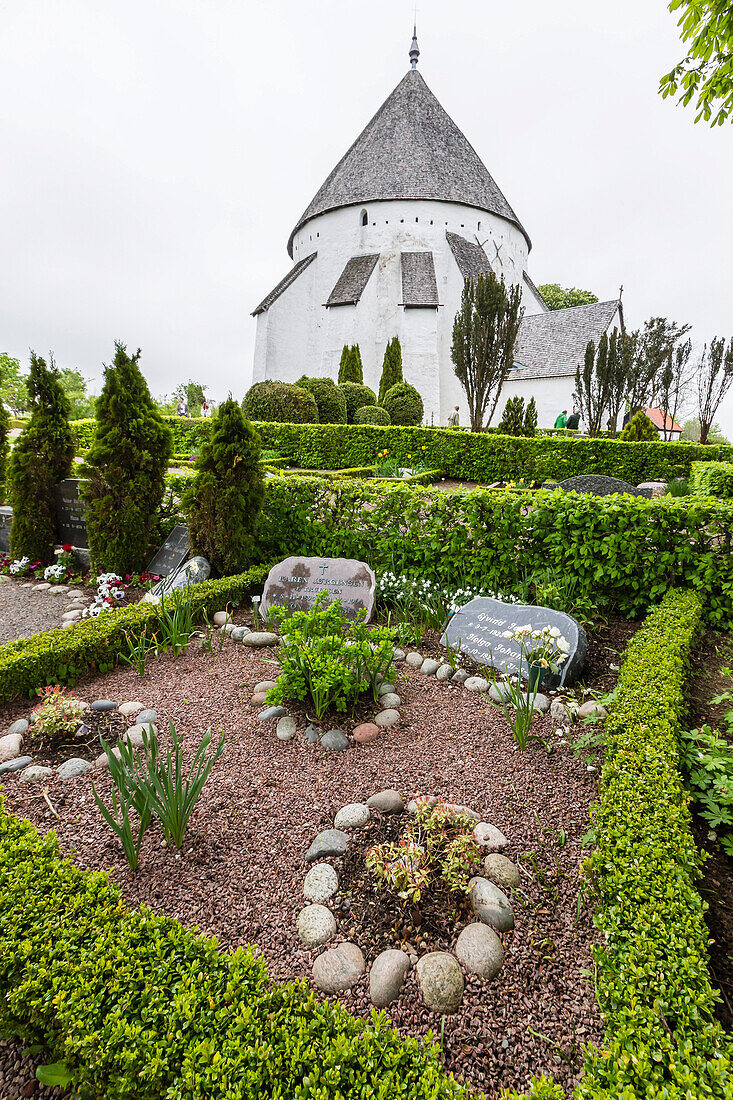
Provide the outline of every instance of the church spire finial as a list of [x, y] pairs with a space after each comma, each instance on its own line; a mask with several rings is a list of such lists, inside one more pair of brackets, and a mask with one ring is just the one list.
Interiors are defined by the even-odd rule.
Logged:
[[411, 68], [415, 70], [417, 66], [420, 53], [417, 40], [416, 25], [416, 17], [415, 20], [412, 41], [409, 56], [411, 64]]

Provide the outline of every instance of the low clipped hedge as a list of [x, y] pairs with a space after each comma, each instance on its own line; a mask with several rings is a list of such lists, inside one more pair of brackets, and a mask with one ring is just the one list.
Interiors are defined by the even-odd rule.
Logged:
[[[333, 425], [278, 423], [255, 423], [264, 447], [292, 457], [296, 466], [312, 469], [352, 468], [371, 464], [377, 451], [387, 448], [400, 461], [425, 449], [424, 461], [453, 479], [489, 482], [519, 479], [558, 480], [584, 473], [604, 473], [636, 484], [648, 480], [669, 480], [674, 477], [689, 477], [692, 462], [733, 461], [733, 447], [726, 445], [705, 445], [674, 442], [624, 443], [616, 439], [556, 435], [522, 438], [439, 428], [368, 425]], [[165, 418], [172, 431], [176, 454], [195, 449], [210, 435], [210, 419]], [[71, 424], [78, 452], [83, 452], [90, 444], [95, 422], [88, 419]]]
[[373, 405], [368, 406], [363, 406], [357, 410], [354, 419], [354, 423], [362, 425], [367, 424], [387, 426], [391, 423], [388, 411], [384, 407]]
[[692, 835], [689, 802], [680, 774], [679, 733], [685, 706], [683, 690], [688, 654], [702, 615], [702, 598], [694, 592], [671, 590], [630, 643], [623, 663], [612, 713], [606, 723], [608, 742], [593, 830], [596, 848], [585, 868], [595, 895], [595, 922], [603, 936], [603, 945], [594, 949], [598, 995], [607, 1024], [603, 1051], [587, 1050], [585, 1074], [575, 1092], [576, 1100], [680, 1100], [733, 1096], [733, 1046], [714, 1016], [719, 995], [711, 985], [708, 967], [708, 933], [704, 918], [705, 906], [696, 888], [702, 860]]
[[691, 464], [689, 489], [694, 495], [715, 497], [728, 500], [733, 499], [733, 462], [702, 462], [696, 461]]
[[[8, 700], [18, 696], [31, 695], [45, 685], [54, 683], [73, 684], [84, 673], [91, 670], [106, 671], [116, 664], [120, 653], [127, 651], [127, 637], [138, 638], [147, 627], [154, 628], [158, 620], [158, 607], [151, 602], [140, 602], [134, 605], [105, 613], [97, 618], [82, 620], [69, 628], [59, 628], [0, 646], [0, 700]], [[187, 596], [197, 616], [205, 606], [209, 614], [224, 609], [230, 601], [240, 600], [261, 590], [270, 567], [266, 565], [254, 567], [242, 574], [217, 580], [210, 580], [188, 588]]]
[[[400, 1037], [382, 1012], [368, 1022], [354, 1018], [339, 1002], [321, 1001], [304, 983], [270, 984], [265, 962], [252, 947], [224, 952], [213, 938], [204, 938], [146, 907], [131, 911], [105, 873], [81, 871], [61, 858], [53, 832], [43, 839], [29, 823], [10, 816], [0, 802], [0, 1027], [0, 1032], [17, 1034], [30, 1044], [44, 1044], [54, 1061], [63, 1061], [72, 1071], [81, 1096], [121, 1100], [252, 1100], [256, 1097], [310, 1100], [388, 1100], [460, 1100], [468, 1093], [441, 1069], [437, 1043]], [[563, 1094], [548, 1088], [534, 1095], [548, 1098]]]

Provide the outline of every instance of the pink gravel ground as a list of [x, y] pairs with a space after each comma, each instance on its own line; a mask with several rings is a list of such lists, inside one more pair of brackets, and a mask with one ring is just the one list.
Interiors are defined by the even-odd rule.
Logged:
[[[300, 944], [295, 929], [306, 868], [303, 855], [316, 832], [331, 825], [337, 808], [390, 786], [407, 795], [430, 792], [471, 806], [510, 838], [506, 854], [522, 863], [523, 887], [514, 897], [516, 930], [503, 937], [507, 953], [504, 969], [490, 985], [468, 975], [462, 1009], [445, 1021], [445, 1067], [494, 1098], [504, 1087], [526, 1088], [533, 1074], [553, 1074], [569, 1095], [580, 1076], [584, 1043], [600, 1041], [603, 1026], [588, 973], [595, 936], [586, 908], [578, 905], [581, 841], [588, 828], [588, 810], [596, 795], [595, 775], [553, 736], [551, 719], [541, 719], [541, 733], [553, 743], [551, 754], [536, 745], [520, 753], [502, 716], [482, 697], [402, 668], [395, 685], [402, 698], [400, 726], [383, 732], [375, 743], [330, 755], [306, 743], [300, 731], [292, 742], [277, 741], [273, 722], [262, 724], [249, 700], [255, 682], [278, 674], [270, 655], [227, 641], [221, 653], [190, 652], [176, 660], [166, 656], [150, 663], [143, 678], [126, 668], [78, 683], [76, 693], [86, 699], [137, 700], [158, 710], [162, 726], [172, 718], [192, 752], [206, 727], [226, 735], [226, 747], [205, 789], [180, 855], [166, 848], [156, 823], [144, 840], [140, 870], [130, 874], [118, 843], [101, 820], [93, 800], [89, 776], [48, 785], [49, 796], [61, 820], [53, 818], [37, 785], [22, 784], [16, 775], [2, 777], [7, 809], [34, 822], [42, 831], [55, 827], [62, 847], [82, 867], [108, 870], [130, 904], [144, 903], [218, 938], [224, 945], [258, 944], [276, 980], [308, 975], [315, 954]], [[396, 1027], [411, 1034], [440, 1033], [441, 1018], [423, 1008], [414, 973], [409, 976], [401, 998], [386, 1010]], [[341, 999], [352, 1011], [368, 1015], [367, 974]], [[23, 702], [0, 707], [0, 730], [31, 708]], [[100, 791], [108, 793], [109, 777], [96, 773]], [[20, 1096], [17, 1074], [6, 1100]]]

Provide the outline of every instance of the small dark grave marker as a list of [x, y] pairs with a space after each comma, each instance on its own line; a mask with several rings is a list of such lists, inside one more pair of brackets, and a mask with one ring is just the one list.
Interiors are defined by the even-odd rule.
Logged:
[[186, 526], [176, 525], [170, 533], [147, 567], [147, 572], [161, 576], [167, 576], [182, 565], [189, 555], [191, 547], [189, 534]]
[[89, 548], [85, 516], [88, 504], [80, 497], [80, 487], [81, 483], [78, 479], [68, 478], [59, 483], [56, 488], [56, 535], [59, 543], [71, 545], [82, 548]]
[[346, 614], [355, 619], [359, 609], [364, 608], [367, 612], [367, 619], [371, 618], [375, 601], [376, 579], [373, 570], [365, 563], [353, 559], [309, 557], [289, 557], [271, 569], [266, 581], [260, 607], [264, 615], [272, 605], [283, 606], [293, 610], [307, 610], [312, 607], [318, 594], [327, 590], [331, 602], [338, 598]]
[[9, 506], [2, 506], [0, 509], [0, 552], [9, 553], [10, 545], [10, 532], [12, 521], [13, 509]]
[[552, 688], [571, 683], [579, 676], [584, 664], [587, 647], [585, 631], [572, 617], [545, 607], [505, 603], [490, 597], [475, 597], [451, 617], [441, 638], [441, 645], [459, 646], [462, 653], [483, 664], [490, 665], [498, 670], [509, 674], [516, 673], [519, 667], [520, 647], [518, 642], [503, 637], [503, 632], [528, 623], [536, 630], [546, 626], [557, 627], [569, 644], [570, 652], [559, 673], [550, 675], [542, 681], [543, 688]]
[[645, 496], [646, 494], [627, 481], [604, 475], [596, 474], [583, 474], [572, 477], [560, 482], [559, 487], [566, 492], [571, 491], [601, 496], [624, 493], [639, 496]]

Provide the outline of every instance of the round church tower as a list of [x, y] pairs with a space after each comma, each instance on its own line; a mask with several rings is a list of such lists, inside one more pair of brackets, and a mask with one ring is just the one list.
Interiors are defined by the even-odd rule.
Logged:
[[415, 36], [410, 53], [411, 68], [322, 185], [291, 233], [287, 249], [294, 263], [289, 273], [256, 308], [257, 328], [253, 380], [295, 381], [300, 375], [337, 377], [343, 344], [360, 344], [365, 383], [377, 391], [386, 343], [397, 334], [402, 345], [404, 378], [422, 393], [427, 423], [444, 423], [455, 404], [466, 410], [464, 395], [453, 371], [450, 353], [453, 325], [465, 279], [492, 269], [510, 284], [522, 284], [525, 310], [534, 314], [547, 308], [526, 274], [530, 238], [476, 152], [437, 100], [417, 70], [419, 52]]

